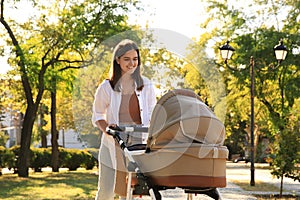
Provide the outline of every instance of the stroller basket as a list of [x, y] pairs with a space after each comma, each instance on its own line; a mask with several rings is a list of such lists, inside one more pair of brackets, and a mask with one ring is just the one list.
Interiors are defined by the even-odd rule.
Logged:
[[192, 144], [188, 149], [181, 147], [165, 148], [145, 154], [133, 155], [134, 160], [135, 160], [143, 173], [151, 179], [154, 185], [165, 187], [195, 188], [212, 187], [226, 187], [226, 160], [228, 153], [227, 147], [221, 146], [208, 146], [200, 144]]

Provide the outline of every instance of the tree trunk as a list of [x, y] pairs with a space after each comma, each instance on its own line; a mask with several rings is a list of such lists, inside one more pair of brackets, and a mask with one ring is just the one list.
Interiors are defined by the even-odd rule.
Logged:
[[47, 148], [47, 132], [43, 130], [41, 130], [41, 147], [43, 148]]
[[[54, 85], [54, 90], [55, 91], [51, 92], [51, 135], [52, 153], [51, 161], [52, 163], [52, 171], [55, 172], [59, 172], [59, 159], [58, 140], [58, 133], [56, 123], [56, 85], [55, 87]], [[55, 83], [53, 84], [55, 85]]]
[[282, 196], [283, 186], [283, 180], [284, 174], [282, 173], [281, 177], [280, 190], [280, 194], [279, 198], [283, 197]]
[[39, 134], [41, 138], [41, 147], [43, 148], [47, 148], [47, 132], [44, 130], [43, 129], [44, 123], [43, 125], [44, 117], [44, 113], [43, 104], [41, 103], [39, 107], [39, 124], [38, 122], [39, 126], [38, 124], [39, 129], [37, 130], [39, 130]]
[[29, 164], [30, 158], [30, 149], [32, 133], [33, 126], [36, 115], [37, 109], [35, 103], [34, 105], [28, 106], [25, 113], [21, 135], [21, 143], [19, 155], [19, 159], [17, 164], [18, 166], [18, 176], [21, 177], [28, 177]]

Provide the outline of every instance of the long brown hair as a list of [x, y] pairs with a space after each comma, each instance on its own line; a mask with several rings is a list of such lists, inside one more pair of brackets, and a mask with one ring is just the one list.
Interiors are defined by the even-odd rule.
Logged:
[[118, 44], [117, 44], [113, 52], [113, 56], [112, 63], [110, 71], [110, 76], [109, 81], [112, 87], [115, 91], [120, 91], [120, 81], [119, 81], [122, 75], [120, 66], [117, 62], [118, 57], [119, 58], [127, 52], [131, 50], [136, 50], [138, 57], [138, 64], [137, 68], [132, 75], [131, 75], [137, 86], [137, 90], [142, 90], [144, 86], [143, 80], [141, 76], [140, 67], [141, 63], [139, 50], [137, 44], [131, 40], [127, 39], [124, 40], [123, 40]]

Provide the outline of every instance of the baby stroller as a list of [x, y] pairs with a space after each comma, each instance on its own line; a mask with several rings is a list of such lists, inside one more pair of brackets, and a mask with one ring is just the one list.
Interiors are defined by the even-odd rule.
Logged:
[[[127, 199], [131, 199], [133, 195], [149, 195], [154, 199], [161, 199], [160, 190], [179, 188], [183, 189], [187, 195], [187, 199], [192, 199], [192, 194], [205, 194], [214, 199], [222, 199], [217, 188], [226, 187], [226, 160], [228, 156], [228, 149], [223, 144], [225, 137], [225, 129], [223, 124], [192, 90], [178, 89], [169, 92], [160, 98], [155, 107], [152, 114], [149, 128], [141, 127], [122, 127], [108, 128], [107, 132], [113, 136], [120, 145], [129, 160], [128, 168]], [[139, 144], [126, 147], [119, 135], [121, 131], [133, 131], [148, 132], [147, 144]]]

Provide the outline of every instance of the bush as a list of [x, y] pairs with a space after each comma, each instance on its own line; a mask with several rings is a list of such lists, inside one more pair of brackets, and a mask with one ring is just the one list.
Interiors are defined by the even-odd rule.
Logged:
[[47, 148], [35, 148], [31, 149], [31, 156], [30, 163], [30, 167], [34, 169], [35, 172], [41, 172], [41, 170], [44, 166], [45, 167], [51, 166], [51, 149]]
[[80, 167], [84, 167], [87, 169], [92, 169], [97, 164], [97, 160], [95, 159], [93, 155], [86, 150], [68, 149], [66, 149], [60, 148], [60, 152], [59, 156], [60, 162], [61, 163], [60, 167], [64, 167], [69, 168], [70, 171], [73, 171]]
[[97, 159], [94, 157], [92, 153], [91, 153], [87, 150], [85, 150], [84, 153], [85, 157], [84, 166], [87, 170], [90, 170], [94, 168], [94, 166], [98, 165], [97, 164]]
[[4, 166], [3, 161], [3, 157], [6, 152], [4, 151], [6, 151], [5, 147], [1, 146], [0, 147], [0, 168], [3, 168]]
[[6, 164], [6, 167], [10, 169], [14, 169], [14, 173], [18, 173], [18, 159], [20, 150], [20, 146], [14, 146], [10, 148], [7, 151], [8, 156], [8, 160]]
[[[59, 167], [66, 167], [71, 171], [75, 170], [80, 167], [84, 167], [89, 170], [90, 169], [97, 165], [97, 160], [94, 155], [97, 150], [91, 149], [87, 150], [69, 149], [59, 148]], [[51, 166], [51, 148], [31, 148], [30, 159], [30, 167], [33, 168], [35, 172], [40, 172], [43, 167]], [[7, 150], [5, 147], [0, 146], [0, 167], [4, 168], [6, 167], [10, 169], [13, 168], [15, 173], [17, 173], [17, 167], [18, 159], [20, 148], [19, 146], [15, 146]]]
[[[0, 146], [0, 168], [6, 168], [6, 167], [10, 169], [13, 168], [15, 169], [16, 167], [16, 159], [15, 155], [11, 150], [6, 148], [2, 146]], [[0, 174], [1, 176], [1, 172]]]
[[84, 158], [81, 151], [79, 150], [71, 149], [67, 149], [68, 153], [66, 157], [65, 158], [65, 167], [69, 168], [70, 172], [71, 171], [75, 170], [81, 166], [84, 160]]
[[14, 153], [10, 150], [6, 148], [2, 147], [0, 147], [0, 167], [4, 168], [5, 167], [11, 168], [15, 166], [15, 158], [16, 160]]

